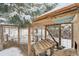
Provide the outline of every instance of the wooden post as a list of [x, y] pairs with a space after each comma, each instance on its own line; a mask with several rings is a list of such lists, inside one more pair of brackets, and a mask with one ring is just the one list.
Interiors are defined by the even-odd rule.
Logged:
[[18, 47], [20, 47], [20, 28], [18, 26]]
[[43, 39], [43, 35], [42, 26], [41, 29], [41, 41]]
[[10, 35], [10, 28], [12, 27], [9, 27], [9, 37]]
[[29, 26], [28, 31], [28, 56], [32, 55], [31, 54], [31, 33], [30, 35], [31, 30]]
[[0, 25], [0, 50], [3, 50], [3, 27], [4, 26]]
[[73, 42], [74, 44], [73, 39], [73, 33], [74, 35], [73, 30], [73, 24], [71, 24], [72, 35], [71, 33], [72, 37], [72, 41], [71, 46], [73, 49]]
[[45, 28], [45, 38], [46, 40], [47, 33], [46, 29], [47, 27], [46, 25]]
[[59, 45], [61, 45], [61, 23], [59, 26]]
[[4, 39], [3, 32], [3, 26], [1, 24], [1, 32], [2, 30], [1, 35], [1, 41], [3, 44]]
[[[78, 14], [76, 14], [73, 21], [75, 22], [73, 23], [73, 41], [74, 41], [74, 45], [73, 44], [74, 48], [76, 48], [77, 49], [77, 55], [79, 55], [79, 11]], [[75, 45], [76, 42], [76, 45]], [[77, 46], [76, 46], [77, 45]]]
[[34, 42], [34, 28], [32, 28], [32, 40], [33, 38], [32, 42]]
[[38, 38], [39, 40], [38, 35], [38, 29], [36, 27], [35, 31], [36, 29], [36, 36], [35, 40], [36, 38], [35, 42], [38, 42]]

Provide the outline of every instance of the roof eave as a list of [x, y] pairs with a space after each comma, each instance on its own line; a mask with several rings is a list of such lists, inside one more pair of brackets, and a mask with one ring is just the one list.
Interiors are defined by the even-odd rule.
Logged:
[[51, 14], [53, 16], [51, 17], [58, 15], [59, 15], [66, 12], [77, 9], [78, 7], [79, 9], [79, 3], [76, 3], [72, 4], [68, 6], [62, 8], [54, 11], [47, 14], [42, 15], [42, 17], [40, 14], [40, 16], [36, 18], [34, 22], [44, 19], [50, 17]]

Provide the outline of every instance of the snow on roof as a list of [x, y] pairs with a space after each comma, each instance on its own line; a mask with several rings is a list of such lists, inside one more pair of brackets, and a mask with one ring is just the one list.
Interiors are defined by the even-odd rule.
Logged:
[[22, 54], [20, 49], [15, 47], [11, 47], [13, 48], [9, 48], [2, 51], [0, 51], [0, 56], [23, 56], [23, 54]]
[[37, 18], [49, 13], [53, 12], [57, 10], [67, 6], [72, 4], [74, 3], [60, 3], [57, 7], [41, 15], [37, 17]]

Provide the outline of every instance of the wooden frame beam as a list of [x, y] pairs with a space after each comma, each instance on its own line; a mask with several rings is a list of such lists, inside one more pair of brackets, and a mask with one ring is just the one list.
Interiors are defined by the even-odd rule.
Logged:
[[43, 31], [41, 26], [41, 41], [43, 38]]
[[28, 27], [28, 56], [32, 55], [31, 54], [31, 36], [30, 31], [31, 33], [31, 29], [32, 28]]
[[71, 24], [72, 36], [72, 41], [71, 45], [73, 45], [71, 46], [73, 49], [74, 44], [73, 46], [74, 43], [74, 38], [73, 40], [74, 35], [73, 37], [74, 32], [73, 34], [74, 27], [73, 29], [73, 24]]
[[2, 43], [4, 41], [3, 32], [3, 26], [1, 26], [2, 28]]
[[67, 22], [69, 23], [58, 23], [46, 25], [47, 26], [52, 26], [56, 25], [67, 24], [74, 24], [71, 22]]
[[18, 47], [20, 47], [20, 28], [18, 26]]
[[59, 45], [61, 45], [61, 23], [59, 26]]
[[47, 27], [46, 25], [45, 28], [45, 38], [46, 40], [47, 33], [46, 29]]

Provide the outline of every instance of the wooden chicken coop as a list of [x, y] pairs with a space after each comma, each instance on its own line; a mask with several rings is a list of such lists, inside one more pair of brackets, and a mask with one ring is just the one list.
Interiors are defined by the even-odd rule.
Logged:
[[[68, 44], [72, 47], [69, 48], [74, 48], [75, 46], [75, 42], [76, 42], [78, 54], [79, 56], [79, 3], [74, 3], [76, 4], [72, 4], [61, 8], [56, 10], [54, 10], [50, 12], [48, 12], [44, 14], [37, 17], [33, 22], [31, 26], [29, 26], [28, 31], [28, 55], [31, 55], [32, 51], [32, 45], [35, 51], [36, 55], [38, 55], [43, 52], [47, 50], [48, 49], [53, 48], [54, 50], [54, 46], [62, 46], [62, 40], [67, 39], [71, 39], [71, 43]], [[42, 35], [41, 33], [41, 37], [39, 40], [37, 36], [37, 41], [36, 39], [31, 37], [32, 33], [31, 35], [32, 32], [34, 36], [34, 30], [40, 30], [37, 28], [42, 28], [40, 29], [44, 30], [44, 35], [41, 30]], [[35, 43], [31, 44], [33, 42], [31, 41], [32, 39], [36, 40]], [[51, 32], [49, 28], [53, 28], [51, 29], [54, 31]], [[46, 37], [48, 36], [48, 33], [51, 38]], [[58, 41], [57, 41], [55, 37], [58, 37]], [[68, 33], [67, 34], [68, 30], [67, 32], [68, 28], [70, 32]], [[59, 33], [55, 35], [55, 32]], [[55, 30], [52, 29], [56, 28]], [[69, 42], [64, 43], [66, 44]], [[67, 31], [66, 29], [67, 27]], [[54, 27], [55, 26], [57, 27]], [[67, 36], [68, 35], [70, 36]], [[65, 39], [62, 39], [63, 38]]]

